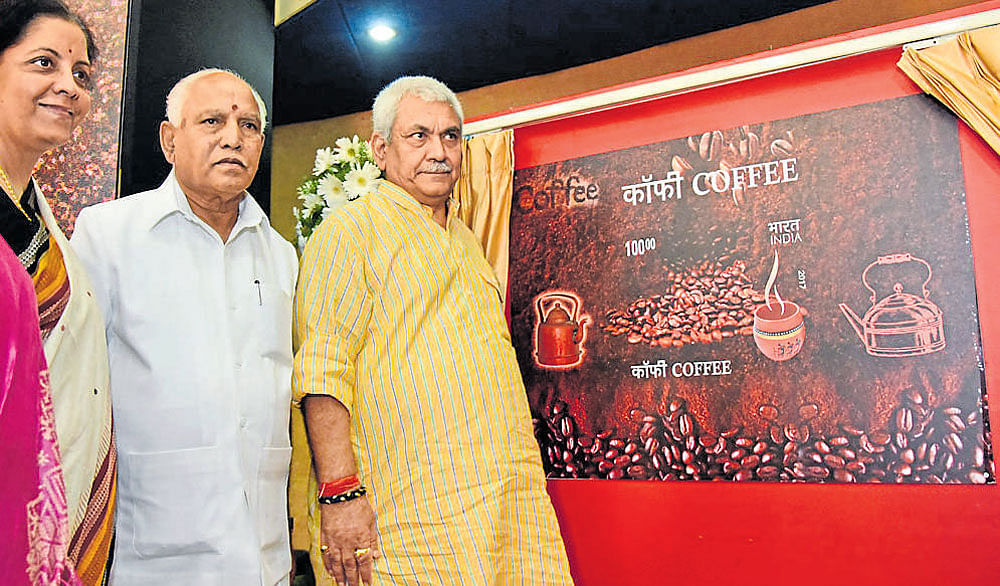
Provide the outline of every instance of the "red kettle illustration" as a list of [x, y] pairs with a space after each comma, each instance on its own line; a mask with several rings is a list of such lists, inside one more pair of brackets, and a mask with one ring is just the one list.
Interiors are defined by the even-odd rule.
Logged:
[[581, 303], [576, 296], [559, 292], [546, 292], [536, 297], [536, 308], [537, 322], [535, 346], [535, 354], [538, 365], [544, 367], [567, 368], [579, 364], [582, 360], [584, 352], [583, 345], [586, 335], [586, 325], [591, 319], [587, 316], [580, 317], [580, 309]]

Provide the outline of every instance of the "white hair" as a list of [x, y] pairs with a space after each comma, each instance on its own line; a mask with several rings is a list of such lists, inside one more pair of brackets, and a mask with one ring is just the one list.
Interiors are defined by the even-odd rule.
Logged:
[[436, 79], [426, 76], [405, 76], [397, 79], [383, 88], [375, 98], [372, 109], [373, 133], [382, 136], [387, 142], [391, 142], [391, 131], [397, 115], [400, 102], [405, 95], [412, 95], [429, 102], [444, 102], [451, 106], [458, 118], [460, 131], [462, 126], [463, 112], [462, 107], [455, 93], [444, 84]]
[[247, 85], [251, 92], [257, 105], [261, 121], [261, 133], [266, 129], [267, 117], [267, 111], [266, 106], [259, 94], [242, 76], [231, 70], [216, 68], [205, 68], [190, 74], [178, 81], [169, 92], [166, 101], [166, 115], [169, 122], [176, 127], [180, 126], [182, 119], [182, 110], [191, 86], [200, 79], [207, 76], [221, 73], [231, 75]]

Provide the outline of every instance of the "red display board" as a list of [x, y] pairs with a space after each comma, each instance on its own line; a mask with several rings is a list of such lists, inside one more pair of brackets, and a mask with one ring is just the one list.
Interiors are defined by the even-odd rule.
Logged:
[[[995, 486], [963, 486], [805, 485], [577, 480], [550, 480], [549, 489], [559, 513], [577, 584], [711, 584], [729, 581], [752, 584], [917, 584], [1000, 583], [1000, 564], [991, 552], [1000, 537], [1000, 500]], [[866, 107], [920, 93], [895, 66], [899, 49], [840, 60], [743, 82], [515, 130], [515, 159], [519, 172], [542, 165], [694, 136], [718, 129], [735, 129], [845, 108]], [[963, 125], [956, 123], [975, 271], [987, 389], [999, 389], [994, 364], [1000, 344], [1000, 311], [991, 305], [990, 296], [1000, 278], [994, 235], [1000, 224], [995, 188], [1000, 182], [1000, 162], [984, 143]], [[875, 250], [855, 250], [861, 267], [883, 255]], [[543, 349], [544, 360], [558, 362], [562, 342]], [[561, 302], [568, 308], [590, 291], [562, 291], [577, 295]], [[862, 334], [856, 341], [867, 349], [880, 347]], [[975, 343], [969, 343], [965, 359], [976, 363]], [[888, 156], [889, 165], [917, 164]], [[592, 315], [596, 325], [610, 325], [603, 315]], [[861, 288], [863, 274], [859, 270], [853, 281]], [[528, 362], [521, 351], [523, 369], [536, 367]], [[526, 309], [512, 306], [512, 319]], [[910, 263], [901, 256], [889, 264]]]

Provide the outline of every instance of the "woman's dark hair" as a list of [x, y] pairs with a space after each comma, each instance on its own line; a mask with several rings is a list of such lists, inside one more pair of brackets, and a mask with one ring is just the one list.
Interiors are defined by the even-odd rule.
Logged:
[[73, 12], [60, 0], [0, 0], [0, 54], [19, 42], [23, 37], [28, 26], [37, 18], [47, 16], [63, 19], [80, 27], [86, 38], [88, 57], [92, 62], [96, 61], [99, 53], [90, 30], [80, 17]]

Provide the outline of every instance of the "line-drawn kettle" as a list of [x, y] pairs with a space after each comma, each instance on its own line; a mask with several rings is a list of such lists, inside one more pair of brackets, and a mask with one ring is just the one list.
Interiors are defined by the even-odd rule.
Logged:
[[[868, 354], [875, 356], [898, 357], [923, 355], [943, 349], [946, 344], [944, 333], [942, 312], [929, 298], [927, 286], [932, 276], [932, 269], [926, 261], [907, 253], [897, 253], [878, 257], [876, 261], [870, 263], [862, 273], [862, 282], [871, 293], [870, 298], [872, 305], [861, 319], [845, 304], [840, 302], [839, 307], [848, 321], [863, 343]], [[924, 265], [928, 273], [922, 287], [923, 297], [903, 292], [903, 285], [897, 281], [893, 286], [893, 293], [876, 303], [877, 294], [867, 281], [868, 272], [876, 266], [897, 264], [915, 262]]]

